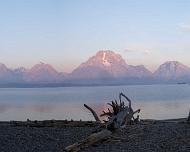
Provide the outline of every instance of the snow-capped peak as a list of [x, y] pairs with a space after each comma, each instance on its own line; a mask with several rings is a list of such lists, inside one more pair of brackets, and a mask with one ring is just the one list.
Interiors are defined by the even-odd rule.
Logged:
[[85, 78], [109, 77], [119, 78], [130, 77], [134, 76], [138, 77], [151, 75], [151, 73], [147, 70], [145, 70], [145, 67], [138, 67], [127, 65], [125, 61], [122, 57], [121, 55], [109, 50], [100, 50], [102, 51], [98, 51], [94, 56], [90, 57], [87, 61], [83, 63], [71, 73], [72, 77], [74, 77], [76, 78], [80, 76], [80, 77]]
[[95, 55], [88, 59], [88, 61], [80, 65], [83, 67], [84, 66], [96, 66], [100, 67], [104, 66], [105, 67], [110, 67], [117, 64], [118, 65], [122, 65], [126, 66], [125, 60], [120, 56], [122, 55], [117, 54], [112, 51], [108, 50], [100, 50], [102, 51], [98, 51]]
[[106, 58], [106, 52], [103, 52], [103, 55], [102, 60], [104, 65], [106, 66], [110, 66], [112, 64], [109, 62], [108, 61]]

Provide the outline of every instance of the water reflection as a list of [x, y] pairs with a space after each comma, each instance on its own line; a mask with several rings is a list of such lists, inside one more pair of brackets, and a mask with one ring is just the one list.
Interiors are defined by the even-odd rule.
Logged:
[[189, 102], [184, 101], [180, 101], [180, 103], [176, 102], [171, 103], [157, 102], [153, 103], [151, 102], [143, 103], [139, 103], [135, 105], [138, 106], [142, 109], [141, 112], [141, 116], [142, 118], [151, 119], [165, 119], [178, 118], [187, 117], [187, 116], [189, 109]]
[[53, 112], [55, 108], [54, 107], [53, 105], [35, 105], [31, 106], [30, 108], [30, 105], [27, 109], [33, 112], [47, 113], [49, 113]]
[[2, 113], [6, 112], [9, 108], [9, 106], [5, 104], [1, 104], [0, 107], [0, 113]]
[[[84, 103], [90, 106], [96, 110], [99, 115], [102, 111], [108, 108], [107, 103], [114, 99], [118, 99], [119, 92], [123, 92], [127, 94], [134, 102], [133, 103], [134, 110], [140, 108], [141, 112], [140, 116], [144, 119], [166, 119], [173, 118], [186, 117], [190, 108], [190, 87], [185, 85], [163, 85], [161, 86], [157, 85], [155, 86], [129, 86], [95, 87], [85, 87], [79, 88], [75, 87], [67, 88], [52, 88], [30, 89], [0, 89], [0, 120], [25, 120], [28, 118], [32, 120], [56, 119], [93, 120], [91, 113], [86, 109], [83, 106]], [[176, 89], [179, 92], [176, 95]]]
[[[28, 104], [20, 106], [18, 105], [1, 104], [0, 106], [1, 120], [26, 120], [27, 118], [35, 120], [52, 119], [70, 119], [81, 120], [79, 119], [88, 120], [93, 120], [93, 118], [91, 114], [87, 109], [83, 107], [83, 103], [74, 104], [64, 103], [61, 103], [57, 104], [48, 104], [50, 105], [42, 104], [34, 104], [36, 105]], [[181, 117], [186, 117], [188, 113], [189, 109], [189, 102], [182, 102], [178, 103], [176, 102], [172, 103], [154, 102], [144, 102], [142, 103], [138, 102], [133, 104], [134, 109], [141, 108], [141, 115], [140, 113], [141, 118], [148, 119], [161, 119]], [[103, 110], [107, 110], [108, 106], [107, 107], [106, 102], [101, 102], [103, 103], [97, 104], [88, 103], [92, 108], [96, 110], [98, 114], [101, 114]]]

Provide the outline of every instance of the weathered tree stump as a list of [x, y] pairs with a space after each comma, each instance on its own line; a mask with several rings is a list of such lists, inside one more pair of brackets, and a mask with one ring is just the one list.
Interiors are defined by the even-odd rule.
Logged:
[[[120, 93], [119, 96], [119, 103], [117, 100], [109, 102], [108, 104], [111, 108], [112, 109], [109, 108], [100, 115], [100, 117], [105, 117], [108, 119], [104, 120], [102, 120], [106, 123], [102, 123], [103, 129], [99, 131], [92, 134], [85, 139], [76, 143], [65, 148], [65, 151], [70, 152], [75, 152], [80, 150], [91, 145], [106, 139], [110, 138], [113, 132], [117, 129], [123, 128], [124, 127], [133, 123], [137, 123], [139, 120], [139, 114], [136, 119], [133, 115], [140, 112], [140, 109], [139, 109], [135, 111], [132, 108], [131, 100], [125, 95], [122, 93]], [[101, 121], [96, 112], [91, 108], [85, 104], [84, 105], [93, 115], [96, 121], [97, 122], [101, 122]], [[123, 96], [127, 100], [128, 104], [129, 105], [125, 105], [125, 102], [121, 100]]]

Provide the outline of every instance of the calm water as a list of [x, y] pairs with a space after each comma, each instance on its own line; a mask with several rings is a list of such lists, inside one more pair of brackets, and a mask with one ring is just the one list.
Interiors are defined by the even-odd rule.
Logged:
[[69, 119], [80, 120], [78, 119], [87, 120], [93, 120], [93, 118], [89, 112], [89, 111], [82, 107], [84, 103], [85, 103], [96, 109], [99, 112], [106, 108], [106, 103], [114, 99], [118, 99], [118, 94], [121, 92], [125, 93], [128, 97], [132, 99], [133, 103], [134, 110], [137, 108], [141, 108], [141, 118], [158, 119], [174, 118], [185, 117], [187, 116], [190, 108], [190, 85], [138, 85], [136, 86], [116, 86], [94, 87], [76, 87], [54, 88], [22, 88], [24, 89], [12, 88], [0, 89], [0, 120], [25, 120], [28, 118], [32, 120], [57, 119]]

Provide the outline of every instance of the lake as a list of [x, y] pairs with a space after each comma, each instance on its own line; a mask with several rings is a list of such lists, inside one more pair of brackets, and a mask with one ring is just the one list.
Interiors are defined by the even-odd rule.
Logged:
[[121, 91], [128, 96], [132, 101], [132, 105], [134, 109], [140, 108], [141, 110], [140, 117], [144, 119], [165, 119], [187, 117], [190, 107], [190, 85], [185, 84], [181, 85], [142, 85], [120, 86], [109, 86], [87, 87], [73, 87], [51, 88], [0, 88], [0, 121], [8, 120], [25, 120], [28, 118], [31, 120], [60, 119], [87, 120], [93, 120], [91, 113], [83, 107], [84, 102], [98, 111], [98, 113], [107, 108], [107, 104], [106, 103], [114, 99], [119, 99], [118, 95]]

